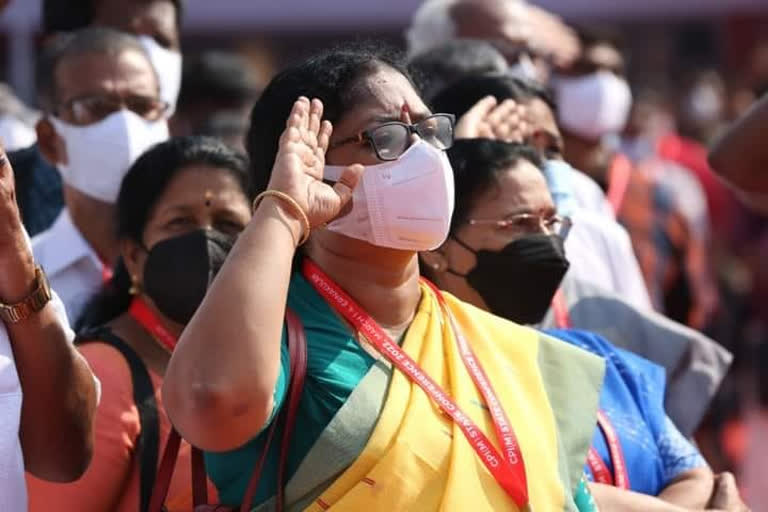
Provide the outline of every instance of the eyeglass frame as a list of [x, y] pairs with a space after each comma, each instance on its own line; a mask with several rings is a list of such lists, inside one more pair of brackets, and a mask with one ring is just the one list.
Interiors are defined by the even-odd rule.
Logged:
[[455, 130], [456, 118], [454, 114], [446, 113], [437, 113], [426, 117], [417, 123], [410, 124], [398, 121], [390, 121], [362, 131], [354, 135], [331, 144], [328, 149], [329, 151], [343, 145], [353, 142], [360, 144], [365, 143], [370, 143], [378, 159], [382, 161], [396, 161], [405, 151], [392, 158], [382, 158], [378, 148], [372, 135], [373, 132], [383, 127], [397, 125], [405, 127], [408, 131], [407, 137], [413, 134], [418, 135], [422, 137], [418, 130], [418, 126], [431, 119], [437, 117], [441, 117], [448, 118], [451, 123], [451, 142], [447, 147], [439, 149], [445, 150], [450, 149], [453, 145], [455, 141]]
[[[546, 218], [541, 215], [530, 213], [519, 213], [503, 219], [469, 219], [465, 222], [469, 225], [494, 225], [502, 228], [507, 227], [517, 219], [526, 218], [538, 218], [540, 227], [545, 228], [545, 233], [559, 235], [565, 240], [573, 226], [573, 220], [568, 216], [561, 216], [556, 214]], [[554, 222], [561, 222], [562, 226], [559, 233], [555, 233], [546, 225]]]
[[[111, 114], [124, 108], [141, 116], [141, 114], [130, 109], [126, 100], [137, 98], [154, 102], [159, 107], [157, 118], [147, 120], [154, 121], [161, 119], [168, 111], [170, 107], [169, 103], [159, 98], [145, 95], [133, 95], [129, 98], [115, 95], [105, 95], [93, 94], [72, 98], [66, 101], [57, 103], [54, 108], [54, 113], [58, 116], [63, 109], [70, 115], [74, 121], [77, 117], [74, 111], [74, 105], [78, 102], [91, 99], [100, 98], [111, 100], [120, 100], [113, 102], [121, 107], [92, 122], [99, 122]], [[76, 121], [75, 124], [86, 125], [91, 123], [83, 123]]]

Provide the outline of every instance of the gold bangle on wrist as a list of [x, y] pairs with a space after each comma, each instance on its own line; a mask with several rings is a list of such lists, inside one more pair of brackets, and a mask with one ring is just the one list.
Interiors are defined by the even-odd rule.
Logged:
[[303, 233], [297, 246], [303, 245], [309, 238], [311, 230], [309, 219], [307, 215], [297, 201], [287, 194], [277, 190], [267, 190], [257, 195], [253, 202], [252, 209], [254, 213], [263, 199], [266, 197], [274, 197], [284, 202], [282, 203], [289, 205], [294, 214], [299, 218], [303, 228]]

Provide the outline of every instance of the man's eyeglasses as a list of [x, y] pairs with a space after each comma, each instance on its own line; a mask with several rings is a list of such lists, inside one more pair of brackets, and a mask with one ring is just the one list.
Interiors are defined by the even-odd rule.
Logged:
[[66, 112], [72, 123], [78, 125], [86, 125], [98, 122], [120, 109], [125, 108], [135, 113], [148, 121], [155, 121], [161, 119], [165, 114], [169, 106], [166, 102], [153, 97], [138, 95], [132, 95], [123, 97], [115, 96], [94, 95], [77, 98], [68, 101], [59, 106], [58, 110]]
[[434, 114], [417, 123], [411, 125], [400, 122], [388, 122], [362, 132], [354, 136], [338, 141], [331, 145], [331, 149], [353, 142], [361, 143], [369, 143], [375, 152], [378, 159], [385, 161], [397, 160], [409, 147], [411, 134], [416, 134], [425, 141], [442, 150], [446, 150], [453, 146], [454, 138], [454, 132], [455, 116], [451, 114]]
[[504, 219], [488, 220], [469, 219], [467, 223], [471, 225], [491, 225], [504, 230], [508, 230], [512, 236], [524, 236], [530, 234], [544, 233], [558, 235], [565, 239], [567, 236], [572, 226], [572, 220], [568, 217], [563, 217], [556, 215], [545, 217], [535, 214], [523, 213], [508, 217]]

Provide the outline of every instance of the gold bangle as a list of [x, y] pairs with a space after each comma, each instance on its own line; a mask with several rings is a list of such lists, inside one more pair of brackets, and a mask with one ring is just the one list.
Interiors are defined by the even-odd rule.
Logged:
[[303, 228], [303, 234], [298, 244], [299, 247], [304, 244], [310, 236], [311, 228], [308, 216], [301, 207], [298, 202], [286, 193], [276, 190], [267, 190], [259, 194], [254, 198], [252, 209], [254, 213], [263, 199], [266, 197], [274, 197], [279, 199], [288, 204], [299, 219]]

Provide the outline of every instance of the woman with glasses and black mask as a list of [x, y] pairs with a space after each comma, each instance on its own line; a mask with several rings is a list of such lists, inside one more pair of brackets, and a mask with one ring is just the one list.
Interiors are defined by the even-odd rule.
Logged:
[[[441, 288], [480, 308], [519, 323], [536, 324], [543, 319], [570, 264], [563, 248], [571, 223], [569, 219], [558, 216], [541, 169], [542, 161], [533, 147], [482, 139], [458, 140], [448, 152], [455, 175], [456, 203], [448, 240], [438, 249], [421, 253], [422, 272]], [[654, 510], [667, 511], [717, 509], [742, 510], [730, 476], [720, 478], [713, 492], [713, 476], [697, 449], [679, 433], [664, 411], [665, 374], [663, 369], [640, 357], [620, 349], [595, 333], [573, 330], [553, 330], [546, 333], [605, 358], [606, 371], [592, 444], [585, 467], [595, 499], [602, 510], [641, 511]], [[581, 397], [575, 392], [571, 398], [575, 407], [581, 407]]]
[[[113, 276], [88, 306], [79, 322], [79, 349], [101, 382], [102, 392], [94, 423], [94, 456], [86, 475], [73, 484], [61, 485], [29, 479], [30, 510], [146, 512], [160, 459], [171, 429], [160, 395], [164, 373], [179, 334], [190, 319], [235, 240], [250, 219], [249, 178], [245, 156], [209, 137], [173, 138], [150, 149], [133, 164], [122, 183], [116, 205], [117, 235], [122, 254]], [[175, 474], [165, 503], [169, 511], [189, 511], [192, 507], [189, 445], [181, 447]]]
[[[417, 252], [438, 248], [447, 238], [454, 204], [453, 173], [444, 151], [453, 144], [453, 118], [429, 112], [399, 60], [377, 49], [350, 47], [328, 51], [284, 71], [272, 80], [253, 109], [248, 144], [253, 171], [263, 190], [256, 198], [254, 215], [175, 349], [164, 383], [165, 406], [178, 429], [190, 442], [206, 450], [206, 467], [226, 505], [240, 504], [258, 460], [266, 463], [254, 496], [255, 511], [284, 506], [290, 510], [486, 510], [592, 510], [591, 498], [582, 477], [603, 371], [602, 362], [588, 353], [482, 311], [443, 292], [420, 279]], [[279, 439], [284, 425], [271, 429], [284, 405], [291, 364], [284, 321], [287, 305], [301, 320], [307, 340], [307, 368], [290, 449], [283, 458], [277, 450], [263, 450], [271, 434]], [[581, 408], [570, 407], [573, 395], [580, 396]], [[284, 493], [275, 488], [284, 476]]]

